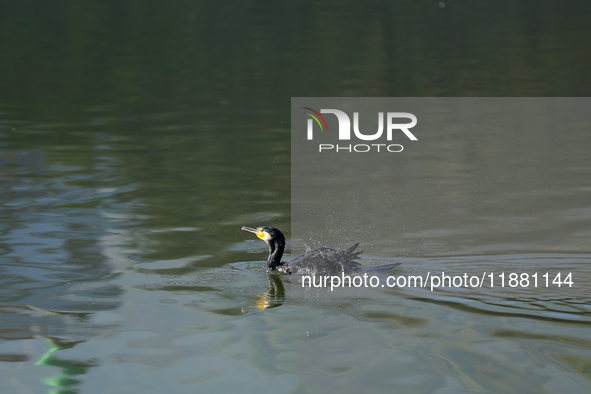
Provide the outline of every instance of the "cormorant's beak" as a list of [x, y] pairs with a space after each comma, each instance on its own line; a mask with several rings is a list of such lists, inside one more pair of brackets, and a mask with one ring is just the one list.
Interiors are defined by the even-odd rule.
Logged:
[[245, 226], [244, 226], [240, 229], [242, 230], [250, 232], [255, 234], [258, 238], [263, 239], [265, 235], [264, 232], [257, 228]]

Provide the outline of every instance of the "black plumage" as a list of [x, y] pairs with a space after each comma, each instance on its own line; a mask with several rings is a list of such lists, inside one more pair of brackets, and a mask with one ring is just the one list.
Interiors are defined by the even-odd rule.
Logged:
[[[251, 227], [243, 226], [242, 230], [254, 233], [259, 238], [266, 242], [269, 247], [269, 253], [267, 264], [269, 270], [273, 270], [289, 274], [306, 275], [316, 275], [342, 273], [348, 274], [361, 270], [361, 264], [356, 260], [363, 251], [356, 251], [359, 245], [359, 242], [345, 249], [335, 249], [327, 247], [322, 247], [312, 250], [308, 249], [305, 254], [297, 257], [289, 262], [282, 262], [281, 260], [285, 247], [285, 237], [279, 230], [273, 227]], [[378, 267], [372, 269], [388, 270], [394, 268], [401, 264], [397, 263]]]

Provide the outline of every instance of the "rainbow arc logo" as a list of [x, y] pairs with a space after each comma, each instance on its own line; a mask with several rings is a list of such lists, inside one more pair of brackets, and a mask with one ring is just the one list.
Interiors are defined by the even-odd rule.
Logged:
[[301, 112], [310, 116], [317, 122], [321, 129], [322, 131], [323, 129], [323, 128], [322, 124], [318, 118], [318, 117], [321, 119], [325, 126], [327, 131], [328, 131], [328, 127], [326, 122], [323, 116], [317, 111], [311, 108], [307, 107], [301, 107], [303, 108], [313, 112], [314, 113], [306, 112]]

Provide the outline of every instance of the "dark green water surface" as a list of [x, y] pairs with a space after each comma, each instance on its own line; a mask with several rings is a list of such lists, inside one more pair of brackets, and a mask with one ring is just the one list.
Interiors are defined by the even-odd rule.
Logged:
[[[288, 1], [168, 2], [146, 1], [1, 1], [0, 6], [0, 393], [10, 393], [383, 392], [410, 393], [525, 393], [588, 392], [591, 387], [591, 314], [588, 273], [579, 268], [591, 264], [591, 131], [571, 134], [567, 143], [555, 135], [541, 132], [513, 143], [503, 134], [467, 137], [461, 145], [446, 141], [432, 151], [420, 151], [425, 163], [442, 163], [437, 173], [409, 172], [405, 191], [395, 194], [406, 226], [395, 242], [368, 250], [365, 264], [379, 258], [403, 263], [403, 274], [458, 269], [464, 264], [486, 271], [491, 265], [513, 271], [556, 268], [578, 272], [572, 292], [552, 290], [541, 296], [519, 290], [493, 293], [481, 298], [443, 293], [393, 291], [376, 298], [290, 298], [289, 281], [265, 272], [266, 246], [239, 228], [244, 225], [275, 225], [290, 235], [290, 98], [296, 96], [589, 96], [591, 92], [591, 3], [584, 1]], [[440, 178], [443, 184], [438, 206], [417, 206], [412, 197]], [[412, 212], [429, 218], [417, 224]]]

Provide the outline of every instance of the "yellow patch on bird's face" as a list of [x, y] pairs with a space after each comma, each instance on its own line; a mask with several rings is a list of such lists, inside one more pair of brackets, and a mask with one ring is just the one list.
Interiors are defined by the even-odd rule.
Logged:
[[265, 232], [260, 229], [257, 229], [257, 231], [256, 236], [261, 239], [264, 239], [266, 235]]

